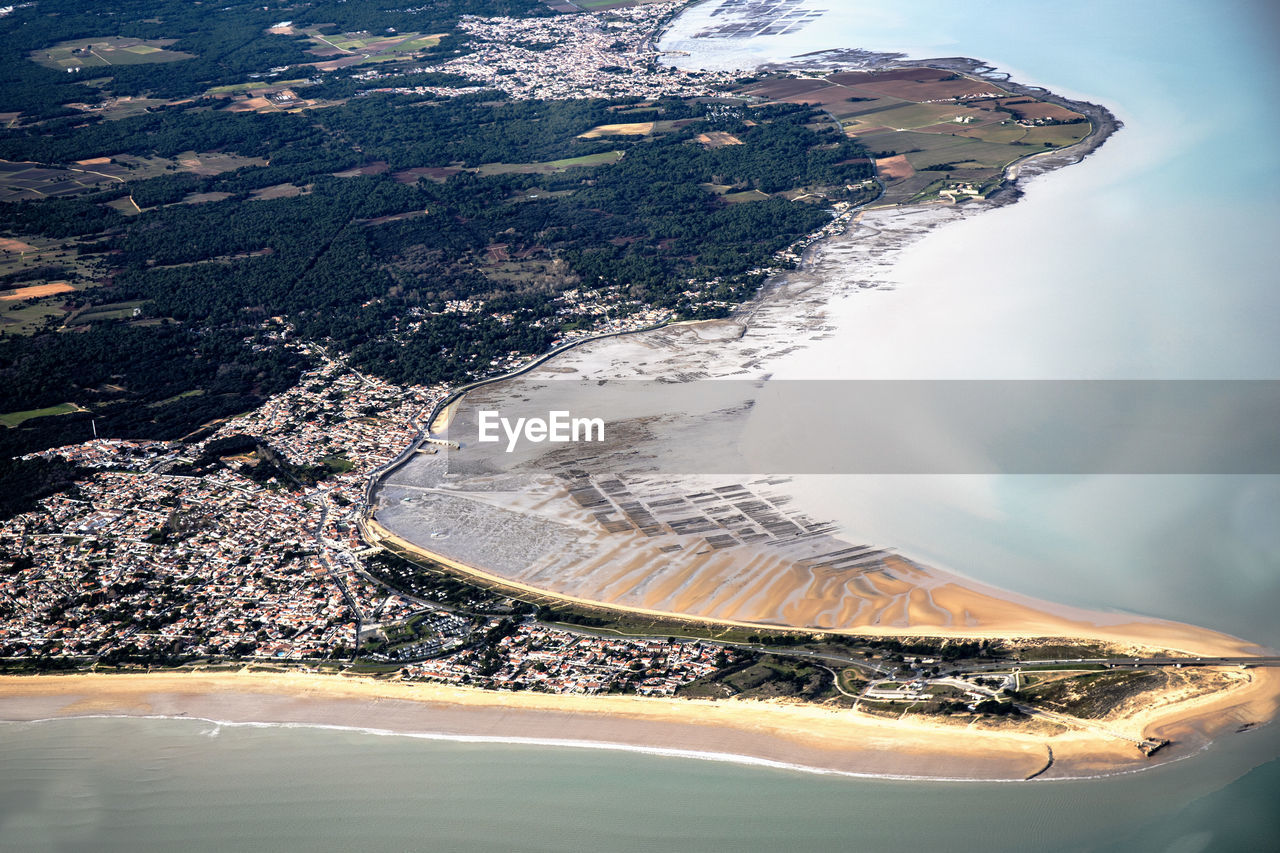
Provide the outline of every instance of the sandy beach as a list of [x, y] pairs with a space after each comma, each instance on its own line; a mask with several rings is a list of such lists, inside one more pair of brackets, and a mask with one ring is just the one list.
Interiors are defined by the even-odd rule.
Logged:
[[571, 696], [504, 692], [308, 673], [151, 673], [0, 677], [0, 719], [15, 721], [101, 715], [188, 717], [220, 722], [313, 725], [454, 738], [604, 747], [692, 754], [836, 773], [915, 778], [1008, 780], [1070, 778], [1138, 770], [1193, 753], [1218, 734], [1271, 718], [1280, 700], [1280, 675], [1273, 670], [1252, 670], [1230, 690], [1164, 706], [1156, 703], [1126, 725], [1107, 724], [1121, 735], [1130, 730], [1175, 741], [1150, 760], [1122, 738], [1034, 722], [1011, 731], [996, 724], [950, 724], [915, 717], [891, 720], [853, 711], [806, 705], [758, 702]]

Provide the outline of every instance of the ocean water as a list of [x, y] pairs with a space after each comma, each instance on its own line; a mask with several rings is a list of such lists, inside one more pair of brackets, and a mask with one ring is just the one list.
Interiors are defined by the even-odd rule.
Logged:
[[728, 851], [826, 850], [952, 851], [1179, 851], [1271, 849], [1280, 827], [1273, 799], [1280, 763], [1249, 757], [1260, 748], [1274, 755], [1280, 735], [1273, 727], [1242, 736], [1236, 742], [1188, 761], [1128, 777], [1047, 783], [929, 783], [842, 778], [723, 763], [601, 750], [444, 742], [330, 729], [228, 726], [187, 719], [95, 719], [0, 724], [0, 850], [13, 851], [369, 851], [396, 850], [485, 851]]
[[[1280, 169], [1274, 159], [1280, 112], [1266, 108], [1280, 93], [1280, 7], [1264, 0], [1025, 3], [1017, 0], [804, 3], [829, 12], [792, 34], [746, 41], [687, 38], [717, 4], [712, 0], [678, 23], [661, 46], [691, 53], [674, 61], [694, 67], [731, 67], [840, 47], [906, 51], [913, 58], [960, 55], [981, 59], [1018, 79], [1109, 106], [1126, 126], [1084, 162], [1030, 181], [1020, 203], [937, 229], [910, 250], [894, 269], [895, 290], [854, 292], [830, 306], [834, 335], [771, 366], [777, 378], [1280, 379], [1280, 248], [1273, 237], [1280, 222]], [[1180, 619], [1280, 648], [1280, 523], [1280, 479], [1273, 476], [1171, 476], [806, 478], [797, 494], [810, 511], [836, 518], [855, 534], [993, 585], [1065, 603]]]

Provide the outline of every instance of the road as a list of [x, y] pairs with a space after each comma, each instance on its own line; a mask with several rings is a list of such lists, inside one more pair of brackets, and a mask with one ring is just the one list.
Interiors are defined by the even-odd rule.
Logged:
[[1001, 670], [1020, 667], [1081, 664], [1126, 667], [1159, 666], [1208, 666], [1212, 667], [1227, 666], [1280, 666], [1280, 656], [1240, 656], [1236, 657], [1208, 657], [1092, 658], [1033, 660], [1004, 660], [997, 662], [981, 664], [955, 665], [950, 668], [970, 672]]
[[538, 367], [547, 361], [569, 350], [597, 340], [651, 331], [665, 327], [694, 321], [664, 321], [644, 328], [621, 330], [582, 337], [561, 344], [516, 369], [499, 375], [488, 377], [459, 386], [441, 397], [431, 409], [413, 440], [394, 458], [371, 473], [365, 487], [364, 503], [365, 513], [371, 512], [373, 507], [373, 495], [379, 483], [415, 454], [425, 439], [432, 436], [431, 428], [443, 410], [469, 392], [485, 385], [518, 377]]
[[858, 694], [851, 693], [844, 688], [840, 682], [840, 674], [834, 669], [825, 665], [819, 665], [833, 676], [833, 683], [838, 692], [847, 697], [855, 700], [855, 703], [860, 698]]

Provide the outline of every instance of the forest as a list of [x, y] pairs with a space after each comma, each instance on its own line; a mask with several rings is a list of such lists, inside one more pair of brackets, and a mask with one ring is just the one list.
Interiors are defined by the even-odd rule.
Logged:
[[[458, 20], [463, 14], [529, 16], [553, 14], [538, 0], [419, 0], [410, 7], [395, 0], [328, 0], [299, 4], [284, 2], [229, 2], [213, 7], [184, 0], [116, 0], [106, 5], [85, 4], [79, 0], [41, 0], [17, 5], [0, 22], [0, 52], [11, 59], [0, 65], [0, 103], [5, 111], [20, 111], [29, 118], [46, 119], [77, 114], [68, 104], [98, 100], [105, 89], [116, 95], [145, 95], [158, 98], [188, 98], [216, 86], [242, 82], [247, 75], [317, 61], [305, 51], [311, 46], [303, 36], [264, 35], [267, 28], [289, 19], [297, 29], [322, 26], [324, 32], [385, 31], [389, 28], [446, 34], [437, 50], [441, 57], [466, 49], [456, 37]], [[159, 64], [124, 64], [69, 73], [16, 59], [67, 41], [115, 36], [175, 41], [165, 49], [193, 55], [192, 59]]]
[[[91, 417], [101, 436], [175, 439], [216, 418], [242, 412], [293, 383], [305, 365], [299, 355], [268, 343], [264, 331], [279, 318], [299, 335], [345, 352], [356, 367], [400, 383], [460, 382], [481, 375], [494, 358], [545, 351], [560, 329], [580, 322], [558, 299], [560, 291], [606, 289], [687, 317], [716, 316], [753, 294], [772, 255], [829, 221], [834, 202], [865, 200], [872, 168], [865, 152], [816, 111], [804, 106], [752, 107], [699, 99], [514, 101], [490, 91], [443, 98], [374, 93], [323, 109], [286, 113], [232, 113], [196, 99], [109, 121], [68, 117], [57, 100], [84, 87], [27, 66], [18, 71], [6, 66], [0, 94], [22, 86], [45, 92], [7, 105], [24, 119], [0, 131], [0, 158], [56, 164], [127, 155], [168, 158], [189, 151], [233, 154], [265, 161], [213, 175], [179, 170], [91, 188], [71, 197], [0, 203], [0, 233], [14, 239], [52, 238], [104, 263], [108, 274], [64, 297], [68, 313], [98, 305], [139, 304], [138, 316], [63, 328], [55, 321], [31, 335], [0, 332], [0, 414], [74, 402], [89, 412], [36, 418], [0, 431], [0, 455], [6, 458], [85, 439]], [[290, 40], [262, 48], [263, 28], [286, 17], [352, 29], [409, 25], [374, 1], [291, 7], [230, 7], [237, 15], [171, 2], [148, 0], [92, 12], [58, 1], [3, 18], [3, 37], [20, 55], [55, 41], [114, 32], [180, 39], [170, 47], [205, 59], [111, 68], [115, 90], [170, 95], [194, 90], [254, 66], [294, 62]], [[460, 8], [546, 15], [546, 8], [524, 0], [442, 1], [426, 6], [441, 31], [454, 27]], [[655, 122], [663, 130], [643, 136], [579, 138], [594, 127], [615, 122], [623, 109], [629, 122]], [[351, 76], [332, 75], [316, 83], [342, 95], [357, 90]], [[442, 311], [454, 299], [482, 306], [466, 314]], [[712, 131], [731, 135], [742, 144], [705, 145]], [[538, 169], [543, 164], [586, 157], [585, 165]], [[734, 204], [723, 196], [731, 191], [760, 199]], [[225, 26], [216, 58], [207, 41]], [[146, 77], [179, 69], [162, 85]], [[147, 18], [164, 24], [123, 25]], [[120, 212], [125, 199], [140, 212]], [[433, 31], [416, 17], [412, 28]]]

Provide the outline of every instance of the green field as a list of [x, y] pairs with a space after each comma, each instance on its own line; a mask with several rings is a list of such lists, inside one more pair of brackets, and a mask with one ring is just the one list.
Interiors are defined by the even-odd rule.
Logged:
[[438, 46], [444, 34], [426, 34], [415, 32], [374, 34], [366, 32], [328, 35], [321, 32], [322, 27], [314, 27], [303, 31], [315, 43], [311, 52], [329, 59], [341, 58], [331, 53], [335, 49], [346, 55], [362, 57], [362, 61], [354, 64], [374, 62], [384, 62], [419, 53]]
[[83, 410], [73, 403], [64, 403], [55, 406], [38, 409], [0, 414], [0, 423], [9, 428], [14, 428], [28, 420], [41, 417], [68, 414]]
[[1009, 144], [1024, 140], [1029, 130], [1013, 122], [1002, 122], [978, 127], [963, 125], [957, 125], [956, 133], [986, 142], [1000, 144]]
[[[100, 255], [80, 255], [77, 250], [82, 241], [78, 238], [54, 239], [27, 236], [24, 243], [33, 250], [22, 252], [0, 252], [0, 275], [31, 274], [36, 271], [43, 273], [18, 282], [15, 286], [25, 287], [65, 281], [76, 291], [88, 290], [106, 271], [104, 258]], [[65, 304], [79, 298], [75, 292], [62, 292], [45, 296], [0, 302], [0, 329], [6, 336], [31, 334], [49, 325], [55, 328], [67, 314]]]
[[497, 163], [481, 165], [474, 170], [483, 176], [506, 174], [546, 174], [563, 171], [569, 168], [580, 167], [591, 167], [619, 162], [625, 152], [613, 151], [540, 163], [513, 164]]
[[129, 319], [135, 316], [135, 312], [144, 303], [140, 300], [134, 301], [96, 305], [83, 309], [69, 316], [63, 325], [69, 326], [122, 319]]
[[29, 54], [31, 60], [52, 69], [59, 70], [170, 62], [195, 58], [193, 54], [164, 49], [174, 41], [167, 39], [153, 40], [107, 36], [67, 41]]
[[213, 87], [208, 90], [208, 94], [239, 94], [251, 91], [269, 88], [283, 88], [308, 82], [304, 79], [289, 80], [268, 82], [262, 81], [250, 81]]
[[414, 38], [402, 43], [395, 48], [395, 52], [416, 51], [429, 49], [435, 47], [440, 43], [441, 37], [436, 35], [430, 35]]
[[1047, 125], [1028, 129], [1022, 141], [1037, 147], [1061, 147], [1076, 143], [1088, 135], [1091, 129], [1091, 125], [1087, 123], [1077, 123], [1075, 124]]
[[158, 408], [177, 401], [187, 398], [201, 396], [205, 394], [204, 389], [195, 389], [172, 396], [166, 399], [147, 404], [148, 408]]
[[340, 456], [329, 456], [321, 460], [322, 464], [332, 473], [337, 474], [347, 473], [353, 469], [356, 465], [352, 461]]
[[30, 335], [43, 328], [49, 323], [56, 325], [56, 320], [64, 315], [64, 311], [49, 298], [45, 298], [24, 303], [17, 303], [6, 309], [0, 310], [0, 329], [7, 335]]
[[568, 0], [575, 6], [587, 11], [596, 11], [619, 7], [642, 5], [646, 5], [650, 3], [664, 2], [664, 0]]
[[723, 200], [728, 203], [739, 203], [766, 200], [770, 198], [770, 195], [759, 190], [752, 189], [747, 191], [735, 192], [722, 195]]

